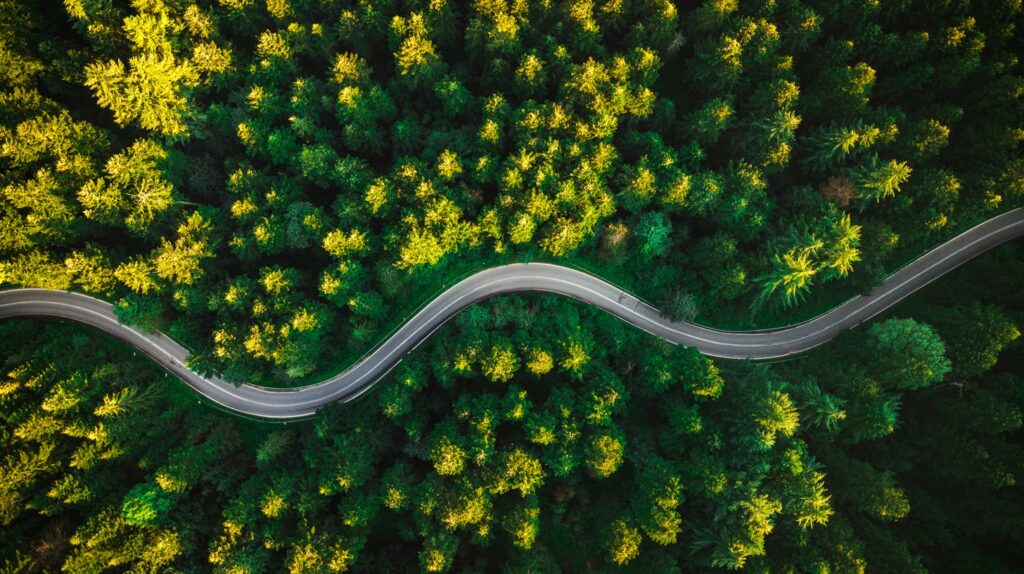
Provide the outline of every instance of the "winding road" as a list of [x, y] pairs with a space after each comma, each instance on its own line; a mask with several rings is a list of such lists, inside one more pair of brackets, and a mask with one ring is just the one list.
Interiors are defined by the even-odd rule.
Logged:
[[203, 377], [185, 366], [188, 350], [164, 334], [141, 332], [117, 321], [110, 303], [79, 293], [40, 289], [13, 289], [0, 292], [0, 319], [27, 316], [69, 319], [98, 328], [137, 348], [212, 402], [236, 412], [266, 419], [297, 419], [313, 415], [320, 406], [336, 401], [351, 401], [369, 389], [399, 363], [403, 357], [452, 317], [471, 305], [497, 295], [522, 292], [558, 293], [596, 306], [637, 327], [674, 343], [695, 348], [710, 356], [734, 359], [773, 359], [801, 353], [829, 341], [839, 333], [866, 321], [950, 270], [996, 246], [1024, 235], [1024, 207], [992, 218], [937, 247], [898, 270], [868, 294], [857, 296], [813, 319], [780, 329], [742, 332], [718, 330], [689, 323], [672, 322], [660, 316], [658, 310], [608, 282], [580, 271], [545, 263], [511, 264], [480, 271], [450, 287], [421, 309], [382, 344], [347, 369], [319, 383], [292, 389], [275, 389], [246, 384], [236, 386], [216, 377]]

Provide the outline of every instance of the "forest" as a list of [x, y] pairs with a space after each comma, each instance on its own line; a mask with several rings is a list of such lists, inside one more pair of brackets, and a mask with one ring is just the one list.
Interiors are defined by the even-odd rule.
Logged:
[[[546, 261], [583, 268], [639, 295], [671, 318], [723, 328], [764, 329], [807, 319], [871, 287], [914, 257], [987, 218], [1024, 204], [1024, 7], [1019, 0], [139, 0], [0, 0], [0, 286], [74, 290], [112, 301], [122, 322], [166, 333], [190, 349], [189, 367], [233, 381], [285, 388], [308, 384], [343, 369], [376, 345], [437, 292], [473, 271], [509, 262]], [[311, 420], [275, 425], [219, 411], [143, 356], [92, 329], [57, 321], [0, 321], [0, 573], [193, 572], [243, 573], [398, 572], [898, 572], [1010, 573], [1024, 569], [1024, 380], [1024, 247], [1000, 247], [828, 345], [791, 361], [719, 361], [662, 341], [593, 308], [553, 295], [507, 295], [470, 308], [432, 336], [362, 400], [326, 407]]]

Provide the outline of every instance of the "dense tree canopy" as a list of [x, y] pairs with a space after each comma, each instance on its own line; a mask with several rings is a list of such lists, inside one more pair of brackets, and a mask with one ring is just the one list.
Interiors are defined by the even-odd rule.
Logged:
[[439, 285], [473, 268], [515, 259], [569, 260], [610, 276], [653, 301], [669, 301], [672, 315], [739, 326], [776, 323], [792, 316], [792, 308], [820, 309], [838, 293], [863, 289], [914, 254], [997, 211], [1021, 203], [1018, 5], [1011, 3], [950, 4], [786, 1], [676, 5], [668, 1], [519, 3], [350, 3], [335, 0], [67, 2], [63, 11], [35, 2], [6, 2], [2, 36], [6, 85], [1, 102], [0, 281], [11, 284], [74, 288], [145, 303], [149, 315], [196, 348], [196, 365], [277, 385], [331, 368], [336, 346], [367, 348]]
[[[218, 572], [331, 572], [508, 570], [682, 572], [720, 568], [759, 571], [921, 571], [1012, 572], [1021, 559], [1024, 496], [1020, 490], [1022, 414], [1020, 304], [946, 307], [949, 288], [1021, 289], [1024, 281], [1020, 266], [1008, 280], [975, 280], [1019, 258], [1009, 246], [968, 267], [867, 329], [854, 331], [802, 360], [773, 364], [719, 363], [652, 338], [610, 317], [553, 296], [506, 297], [464, 313], [408, 358], [376, 392], [357, 404], [328, 407], [312, 421], [282, 425], [252, 422], [196, 405], [192, 392], [122, 346], [81, 327], [20, 321], [2, 323], [4, 380], [0, 383], [2, 563], [9, 572], [212, 569]], [[906, 312], [930, 318], [937, 327], [899, 316]]]
[[[112, 300], [124, 322], [166, 332], [189, 347], [192, 369], [265, 385], [298, 386], [349, 365], [446, 284], [473, 270], [510, 261], [548, 260], [585, 267], [658, 304], [668, 317], [730, 327], [767, 327], [802, 319], [871, 286], [910, 258], [987, 217], [1024, 203], [1023, 8], [1014, 0], [489, 1], [207, 0], [0, 0], [0, 285], [74, 289]], [[897, 309], [802, 360], [766, 365], [719, 362], [654, 339], [595, 311], [549, 296], [506, 297], [464, 311], [358, 404], [327, 408], [311, 421], [279, 427], [238, 419], [205, 406], [156, 367], [103, 337], [66, 325], [17, 321], [0, 324], [0, 539], [0, 571], [459, 572], [704, 571], [715, 568], [802, 572], [1011, 572], [1021, 565], [1021, 327], [1024, 280], [1019, 249], [1007, 246]]]

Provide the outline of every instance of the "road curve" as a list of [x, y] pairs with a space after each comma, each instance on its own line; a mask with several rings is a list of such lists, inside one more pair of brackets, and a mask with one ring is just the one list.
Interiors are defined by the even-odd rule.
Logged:
[[402, 358], [453, 316], [471, 305], [502, 293], [545, 292], [567, 296], [596, 306], [652, 334], [672, 342], [697, 349], [709, 356], [736, 359], [771, 359], [801, 353], [829, 341], [840, 332], [859, 325], [955, 267], [1000, 244], [1024, 235], [1024, 207], [992, 218], [928, 252], [896, 272], [868, 294], [854, 297], [816, 318], [784, 328], [744, 332], [718, 330], [689, 323], [675, 323], [662, 318], [654, 308], [608, 282], [578, 270], [545, 263], [510, 264], [480, 271], [457, 283], [428, 303], [382, 344], [347, 369], [319, 383], [292, 389], [275, 389], [246, 384], [236, 386], [216, 377], [202, 377], [184, 365], [189, 351], [164, 334], [142, 332], [118, 322], [109, 303], [79, 293], [40, 289], [13, 289], [0, 292], [0, 319], [30, 316], [54, 317], [72, 320], [98, 328], [137, 348], [210, 400], [230, 410], [257, 417], [277, 420], [303, 418], [314, 414], [318, 408], [333, 401], [349, 401], [361, 395], [399, 363]]

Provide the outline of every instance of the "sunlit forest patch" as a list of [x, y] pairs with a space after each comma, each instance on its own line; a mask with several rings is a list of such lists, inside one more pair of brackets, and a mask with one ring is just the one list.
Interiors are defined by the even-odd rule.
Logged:
[[[1018, 0], [600, 0], [540, 1], [354, 0], [0, 0], [0, 285], [76, 290], [114, 302], [120, 319], [143, 329], [163, 331], [191, 348], [190, 367], [234, 380], [288, 388], [347, 367], [444, 286], [472, 271], [513, 261], [548, 261], [586, 268], [649, 300], [672, 319], [739, 328], [775, 326], [805, 318], [876, 284], [890, 272], [961, 230], [1024, 203], [1021, 4]], [[55, 322], [7, 321], [0, 325], [0, 572], [686, 572], [733, 569], [761, 572], [1015, 572], [1024, 562], [1021, 431], [1024, 264], [1013, 243], [986, 255], [886, 314], [798, 360], [767, 364], [716, 361], [665, 343], [583, 304], [548, 295], [507, 296], [468, 309], [428, 340], [363, 400], [324, 409], [311, 421], [271, 426], [215, 410], [143, 357], [91, 330]]]

